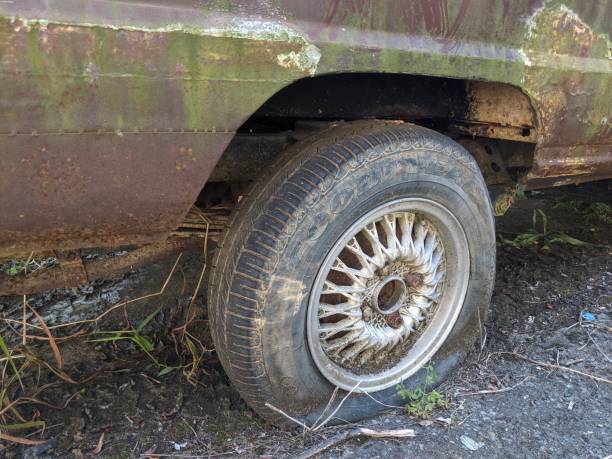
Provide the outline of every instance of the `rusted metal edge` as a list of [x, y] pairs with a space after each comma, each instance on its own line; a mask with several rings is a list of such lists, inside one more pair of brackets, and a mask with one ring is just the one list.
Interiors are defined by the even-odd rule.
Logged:
[[474, 137], [480, 137], [504, 140], [508, 140], [535, 144], [537, 141], [537, 130], [532, 126], [519, 126], [501, 125], [490, 123], [481, 123], [470, 121], [465, 121], [460, 120], [451, 122], [451, 127], [460, 133], [467, 134]]
[[[69, 269], [66, 269], [66, 263], [60, 259], [60, 266], [40, 270], [25, 276], [11, 276], [0, 274], [0, 295], [20, 295], [40, 293], [55, 288], [68, 288], [75, 287], [102, 277], [112, 277], [142, 266], [160, 261], [173, 254], [203, 246], [204, 242], [203, 238], [199, 237], [180, 238], [176, 236], [160, 243], [150, 244], [134, 250], [122, 256], [96, 259], [82, 263], [82, 270], [77, 267], [81, 262], [81, 257], [74, 257], [69, 263]], [[81, 275], [73, 275], [77, 269]]]
[[222, 207], [202, 210], [194, 206], [186, 216], [182, 225], [165, 241], [145, 245], [129, 251], [124, 255], [83, 261], [78, 251], [70, 251], [54, 252], [60, 262], [59, 266], [43, 269], [24, 276], [10, 276], [0, 273], [0, 296], [7, 295], [28, 295], [42, 292], [55, 288], [73, 288], [99, 278], [112, 277], [143, 266], [157, 262], [177, 253], [203, 247], [207, 240], [217, 241], [226, 224], [230, 208]]

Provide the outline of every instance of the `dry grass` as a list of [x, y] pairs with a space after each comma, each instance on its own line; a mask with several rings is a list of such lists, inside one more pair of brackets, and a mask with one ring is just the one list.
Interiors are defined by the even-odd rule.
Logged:
[[[8, 330], [13, 336], [0, 336], [0, 438], [6, 445], [0, 444], [0, 452], [12, 443], [29, 446], [43, 444], [46, 426], [37, 407], [41, 406], [61, 410], [78, 396], [78, 392], [72, 393], [60, 407], [47, 403], [42, 398], [46, 390], [58, 384], [78, 385], [98, 376], [97, 372], [80, 379], [74, 377], [65, 370], [60, 344], [79, 338], [85, 338], [84, 342], [114, 342], [125, 339], [129, 340], [148, 356], [159, 368], [158, 377], [179, 369], [190, 384], [199, 384], [198, 376], [201, 365], [209, 349], [189, 330], [198, 315], [194, 303], [201, 289], [207, 265], [208, 222], [204, 215], [200, 215], [207, 229], [204, 240], [202, 268], [181, 325], [173, 327], [169, 334], [177, 357], [180, 363], [176, 365], [169, 365], [159, 360], [154, 354], [155, 348], [145, 333], [145, 328], [161, 310], [162, 306], [144, 319], [138, 326], [123, 330], [104, 332], [99, 329], [100, 321], [114, 312], [122, 310], [129, 325], [128, 306], [164, 295], [171, 281], [176, 274], [182, 254], [178, 255], [159, 290], [136, 298], [123, 300], [111, 306], [94, 318], [48, 326], [38, 311], [31, 306], [24, 294], [21, 320], [5, 318], [0, 319], [9, 325]], [[55, 382], [40, 385], [41, 375], [44, 370]], [[33, 321], [28, 320], [28, 310], [33, 314]], [[27, 261], [24, 269], [28, 270], [32, 260]], [[44, 343], [43, 348], [35, 343]], [[102, 450], [103, 437], [99, 446]]]

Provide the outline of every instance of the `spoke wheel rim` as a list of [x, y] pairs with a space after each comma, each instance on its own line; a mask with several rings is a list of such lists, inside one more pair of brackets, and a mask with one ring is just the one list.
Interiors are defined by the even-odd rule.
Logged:
[[310, 296], [307, 314], [307, 336], [310, 353], [321, 374], [332, 384], [346, 390], [373, 392], [392, 387], [418, 371], [441, 347], [457, 320], [466, 295], [470, 269], [469, 252], [466, 235], [458, 220], [446, 207], [432, 200], [420, 198], [403, 198], [377, 207], [351, 225], [332, 247], [320, 268]]

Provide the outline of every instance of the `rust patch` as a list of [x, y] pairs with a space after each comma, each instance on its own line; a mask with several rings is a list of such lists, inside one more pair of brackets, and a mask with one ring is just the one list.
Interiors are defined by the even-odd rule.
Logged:
[[608, 27], [612, 20], [612, 7], [598, 5], [590, 11], [575, 4], [573, 10], [563, 5], [540, 9], [530, 20], [525, 49], [528, 64], [524, 85], [526, 91], [530, 93], [537, 107], [540, 124], [539, 143], [534, 160], [534, 166], [527, 178], [527, 187], [532, 188], [582, 182], [612, 176], [612, 131], [610, 126], [612, 91], [612, 73], [609, 34], [596, 33], [589, 23], [585, 22], [577, 12], [591, 16], [593, 12], [599, 12], [599, 20]]
[[101, 277], [111, 277], [132, 269], [162, 260], [173, 254], [201, 246], [204, 241], [200, 238], [175, 238], [164, 242], [147, 245], [129, 252], [125, 255], [116, 257], [97, 259], [83, 263], [75, 251], [64, 255], [64, 262], [60, 261], [60, 266], [39, 270], [27, 276], [7, 276], [0, 273], [0, 295], [19, 295], [40, 293], [53, 288], [63, 287], [68, 288], [78, 286]]
[[78, 134], [0, 137], [2, 144], [2, 166], [0, 170], [0, 254], [37, 251], [60, 247], [66, 249], [148, 243], [163, 239], [181, 223], [183, 217], [189, 210], [217, 160], [232, 137], [233, 133], [126, 133], [122, 135], [86, 133]]
[[516, 127], [533, 129], [536, 125], [535, 115], [529, 99], [519, 88], [504, 84], [480, 82], [470, 82], [468, 86], [469, 108], [468, 119], [482, 123], [494, 124], [504, 127]]
[[[42, 269], [25, 276], [8, 276], [0, 273], [0, 295], [17, 295], [39, 293], [53, 288], [64, 287], [74, 287], [99, 278], [113, 276], [124, 273], [125, 271], [156, 262], [176, 253], [200, 247], [209, 239], [218, 242], [220, 236], [227, 225], [230, 209], [223, 207], [215, 207], [208, 209], [200, 209], [194, 206], [189, 211], [177, 231], [173, 233], [171, 237], [161, 242], [146, 245], [129, 250], [127, 254], [118, 257], [98, 258], [84, 262], [81, 258], [79, 251], [61, 251], [55, 252], [60, 262], [58, 267]], [[17, 254], [25, 258], [30, 258], [28, 253]]]
[[64, 286], [75, 286], [87, 283], [89, 280], [88, 275], [79, 251], [57, 251], [55, 254], [60, 263], [59, 268], [62, 273], [64, 284]]
[[482, 140], [465, 138], [458, 141], [467, 149], [476, 160], [487, 185], [491, 186], [511, 183], [512, 180], [506, 171], [506, 162], [500, 153], [496, 148], [492, 148], [484, 144]]

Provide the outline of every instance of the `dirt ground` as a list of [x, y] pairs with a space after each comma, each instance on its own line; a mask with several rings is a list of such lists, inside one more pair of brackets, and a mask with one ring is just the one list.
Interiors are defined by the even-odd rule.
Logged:
[[[612, 454], [612, 386], [587, 375], [612, 379], [612, 224], [598, 219], [589, 205], [594, 201], [612, 204], [610, 183], [586, 187], [571, 187], [531, 194], [497, 220], [498, 230], [507, 241], [525, 235], [533, 226], [534, 211], [538, 216], [537, 227], [543, 233], [542, 212], [547, 218], [546, 234], [523, 246], [504, 243], [499, 245], [496, 288], [481, 339], [460, 368], [438, 389], [451, 401], [448, 409], [436, 411], [428, 421], [408, 417], [400, 407], [361, 424], [376, 430], [414, 428], [415, 437], [404, 439], [353, 439], [326, 450], [321, 457], [403, 458], [408, 457], [605, 457]], [[290, 457], [354, 426], [325, 427], [315, 432], [282, 431], [266, 424], [243, 403], [228, 381], [212, 349], [206, 316], [205, 287], [188, 307], [205, 259], [200, 252], [182, 255], [172, 276], [168, 277], [176, 259], [133, 272], [118, 280], [97, 282], [75, 290], [58, 290], [27, 299], [50, 327], [77, 320], [92, 319], [118, 302], [156, 292], [170, 279], [163, 294], [119, 307], [96, 323], [53, 330], [58, 338], [82, 329], [89, 334], [59, 343], [63, 360], [63, 378], [53, 374], [44, 366], [25, 377], [26, 392], [54, 382], [35, 397], [49, 404], [23, 405], [23, 413], [45, 421], [45, 431], [32, 433], [32, 438], [46, 438], [47, 444], [26, 447], [5, 444], [0, 457], [94, 457], [120, 458], [125, 457]], [[0, 297], [0, 317], [22, 320], [21, 298]], [[124, 336], [118, 330], [134, 330], [145, 320], [145, 326], [137, 333], [150, 343], [149, 355], [133, 340], [94, 341], [101, 338]], [[29, 338], [28, 350], [53, 365], [55, 359], [44, 342]], [[2, 337], [14, 344], [19, 343], [21, 328], [14, 323], [2, 321]], [[591, 243], [586, 246], [568, 245], [566, 235]], [[188, 325], [190, 348], [181, 327], [190, 316]], [[515, 355], [546, 363], [538, 365]], [[149, 322], [144, 319], [159, 308]], [[36, 323], [30, 312], [27, 320]], [[92, 330], [112, 332], [92, 334]]]

